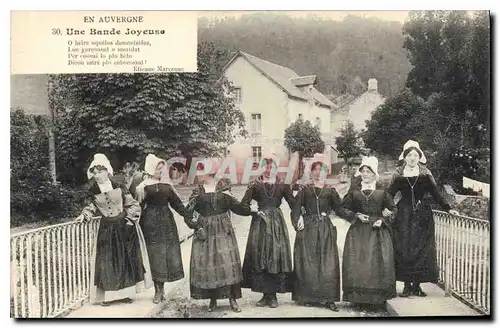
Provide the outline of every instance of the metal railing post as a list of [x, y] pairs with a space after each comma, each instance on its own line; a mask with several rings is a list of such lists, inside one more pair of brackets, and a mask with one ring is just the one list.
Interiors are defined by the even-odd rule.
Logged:
[[440, 211], [433, 211], [437, 228], [435, 229], [437, 253], [442, 260], [438, 261], [439, 269], [443, 274], [445, 297], [457, 296], [479, 312], [489, 314], [490, 310], [490, 295], [489, 290], [490, 282], [489, 278], [490, 266], [489, 256], [490, 250], [490, 221], [458, 215], [454, 215]]
[[[11, 235], [11, 281], [12, 289], [11, 294], [12, 310], [11, 317], [18, 318], [29, 318], [38, 317], [47, 318], [56, 317], [80, 304], [88, 298], [89, 290], [87, 280], [82, 278], [90, 276], [90, 267], [84, 265], [90, 255], [88, 251], [94, 228], [98, 226], [98, 217], [82, 223], [68, 222], [31, 230]], [[90, 233], [82, 233], [86, 231]]]

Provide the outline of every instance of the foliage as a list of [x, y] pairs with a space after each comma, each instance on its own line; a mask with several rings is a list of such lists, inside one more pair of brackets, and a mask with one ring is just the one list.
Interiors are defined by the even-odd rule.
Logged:
[[285, 129], [284, 145], [292, 152], [299, 152], [300, 156], [313, 157], [315, 153], [323, 153], [325, 146], [325, 144], [321, 137], [321, 134], [319, 128], [312, 125], [310, 121], [306, 120], [298, 120]]
[[234, 106], [234, 100], [226, 94], [233, 88], [226, 79], [218, 80], [218, 73], [211, 64], [223, 55], [210, 43], [201, 43], [198, 50], [198, 73], [146, 74], [106, 74], [60, 75], [53, 77], [53, 85], [57, 86], [55, 93], [74, 100], [71, 111], [57, 110], [65, 113], [57, 118], [57, 135], [58, 163], [65, 168], [74, 166], [75, 170], [69, 172], [68, 177], [75, 176], [86, 178], [83, 174], [93, 153], [101, 152], [107, 155], [114, 167], [118, 169], [124, 162], [135, 161], [142, 163], [147, 153], [154, 153], [163, 158], [178, 156], [207, 156], [214, 157], [222, 154], [227, 145], [233, 142], [234, 132], [242, 132], [244, 125], [244, 114]]
[[45, 221], [55, 220], [73, 215], [81, 199], [81, 194], [69, 187], [53, 184], [51, 179], [49, 165], [47, 127], [47, 122], [42, 117], [28, 115], [21, 109], [17, 109], [11, 112], [11, 218], [11, 225], [15, 226], [41, 220]]
[[323, 153], [325, 148], [325, 144], [321, 137], [320, 131], [318, 127], [312, 125], [310, 121], [299, 119], [285, 129], [284, 144], [290, 152], [298, 152], [299, 156], [299, 172], [298, 176], [299, 178], [303, 175], [304, 168], [303, 157], [313, 157], [315, 153]]
[[435, 107], [440, 113], [447, 131], [447, 136], [459, 137], [463, 145], [470, 147], [484, 147], [489, 144], [490, 108], [490, 29], [488, 12], [484, 11], [476, 13], [472, 18], [464, 11], [428, 11], [411, 13], [410, 19], [404, 26], [405, 39], [405, 46], [409, 52], [410, 61], [413, 66], [408, 76], [407, 85], [415, 94], [427, 99], [434, 94], [438, 93], [442, 95], [435, 103]]
[[336, 146], [340, 157], [343, 158], [345, 163], [349, 163], [349, 160], [362, 154], [363, 149], [362, 148], [363, 144], [359, 133], [354, 129], [354, 125], [352, 121], [348, 120], [346, 125], [342, 128], [340, 132], [340, 136], [336, 138]]
[[373, 112], [371, 121], [367, 123], [367, 130], [363, 135], [365, 142], [371, 149], [393, 157], [398, 156], [403, 144], [409, 139], [418, 140], [428, 158], [429, 166], [440, 182], [448, 182], [453, 184], [455, 188], [460, 185], [463, 176], [486, 182], [490, 180], [489, 173], [490, 114], [489, 49], [490, 37], [488, 12], [480, 12], [471, 17], [466, 12], [456, 11], [427, 11], [423, 12], [412, 12], [403, 29], [405, 37], [405, 47], [408, 51], [412, 68], [408, 76], [405, 88]]
[[234, 52], [240, 50], [292, 69], [301, 75], [318, 74], [318, 89], [324, 93], [343, 94], [347, 92], [356, 95], [366, 91], [368, 78], [377, 78], [380, 92], [385, 96], [390, 97], [403, 86], [410, 67], [406, 52], [402, 47], [404, 40], [401, 30], [402, 23], [348, 15], [343, 21], [329, 20], [316, 17], [297, 18], [268, 12], [245, 14], [238, 18], [214, 19], [202, 16], [199, 21], [199, 39], [203, 41], [213, 41], [218, 43], [219, 47]]
[[[404, 88], [397, 94], [378, 107], [372, 114], [371, 120], [366, 122], [366, 129], [362, 135], [365, 145], [373, 151], [392, 157], [396, 157], [400, 154], [402, 146], [407, 140], [414, 138], [420, 140], [418, 133], [423, 131], [427, 125], [427, 123], [431, 124], [432, 120], [421, 121], [421, 113], [426, 112], [426, 105], [423, 99], [415, 95], [409, 89]], [[422, 147], [427, 146], [423, 143]]]

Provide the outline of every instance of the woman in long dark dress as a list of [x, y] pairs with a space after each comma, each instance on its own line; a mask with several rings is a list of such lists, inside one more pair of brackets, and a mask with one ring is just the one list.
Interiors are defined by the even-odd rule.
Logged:
[[165, 299], [164, 292], [164, 286], [165, 282], [172, 282], [184, 278], [184, 273], [179, 239], [178, 230], [173, 214], [170, 208], [171, 206], [180, 216], [185, 216], [185, 208], [173, 186], [162, 181], [165, 170], [165, 161], [151, 154], [146, 157], [145, 166], [145, 171], [148, 177], [137, 186], [135, 194], [137, 199], [141, 204], [143, 208], [140, 224], [146, 241], [155, 289], [155, 294], [152, 301], [157, 304]]
[[266, 166], [265, 173], [250, 184], [241, 202], [248, 209], [252, 200], [257, 201], [259, 212], [253, 216], [247, 242], [243, 266], [243, 288], [250, 288], [255, 292], [263, 293], [263, 297], [257, 302], [257, 306], [262, 307], [267, 305], [273, 308], [279, 307], [276, 293], [284, 293], [291, 292], [293, 287], [293, 271], [288, 231], [283, 214], [280, 208], [283, 197], [287, 202], [292, 210], [294, 198], [290, 185], [284, 183], [278, 179], [271, 179], [271, 173], [274, 164], [273, 159], [264, 159]]
[[292, 299], [300, 304], [306, 304], [311, 303], [324, 304], [333, 311], [339, 311], [335, 303], [340, 301], [340, 276], [339, 255], [337, 243], [337, 232], [328, 215], [332, 210], [336, 211], [341, 203], [340, 197], [335, 189], [324, 185], [324, 180], [320, 179], [321, 171], [324, 166], [320, 161], [312, 164], [312, 172], [313, 182], [309, 185], [304, 186], [296, 195], [291, 217], [293, 225], [297, 232], [294, 247], [294, 288], [292, 294]]
[[398, 191], [402, 194], [397, 206], [397, 214], [393, 226], [396, 269], [396, 280], [405, 282], [404, 288], [400, 296], [407, 297], [413, 294], [422, 297], [427, 296], [420, 286], [421, 282], [437, 282], [438, 278], [435, 235], [435, 228], [430, 199], [425, 194], [430, 194], [439, 204], [442, 210], [455, 214], [459, 213], [451, 210], [450, 206], [440, 193], [432, 173], [422, 164], [426, 164], [426, 158], [419, 146], [418, 142], [410, 140], [405, 145], [399, 159], [405, 161], [404, 165], [397, 168], [388, 190], [394, 197]]
[[87, 204], [76, 221], [80, 222], [90, 219], [95, 216], [101, 216], [97, 235], [94, 241], [91, 264], [90, 299], [92, 303], [101, 302], [102, 306], [107, 306], [113, 301], [132, 302], [132, 297], [150, 287], [152, 283], [147, 250], [142, 232], [138, 223], [141, 212], [140, 205], [131, 195], [125, 185], [113, 178], [113, 170], [109, 161], [104, 154], [96, 154], [87, 172], [90, 183], [88, 193]]
[[245, 208], [229, 193], [230, 185], [227, 180], [221, 180], [215, 183], [214, 177], [215, 171], [204, 177], [203, 182], [194, 189], [186, 212], [185, 221], [189, 227], [196, 230], [192, 243], [190, 266], [190, 296], [195, 299], [210, 299], [208, 311], [212, 312], [216, 307], [218, 299], [229, 299], [231, 309], [236, 312], [242, 312], [236, 300], [242, 297], [241, 292], [242, 273], [240, 255], [237, 242], [231, 220], [231, 212], [245, 216], [250, 215], [249, 209]]
[[361, 304], [382, 305], [389, 299], [393, 298], [396, 293], [396, 284], [394, 266], [394, 253], [390, 229], [392, 212], [395, 208], [392, 197], [386, 190], [378, 188], [376, 182], [377, 176], [378, 162], [375, 157], [365, 157], [357, 173], [362, 177], [362, 182], [346, 194], [338, 212], [340, 216], [351, 222], [346, 236], [343, 254], [342, 274], [343, 296], [343, 301]]

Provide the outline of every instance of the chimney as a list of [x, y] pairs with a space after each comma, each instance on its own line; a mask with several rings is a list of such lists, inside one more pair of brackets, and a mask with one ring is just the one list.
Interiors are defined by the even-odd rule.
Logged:
[[368, 81], [368, 91], [372, 91], [377, 92], [378, 90], [378, 81], [374, 78], [370, 78]]

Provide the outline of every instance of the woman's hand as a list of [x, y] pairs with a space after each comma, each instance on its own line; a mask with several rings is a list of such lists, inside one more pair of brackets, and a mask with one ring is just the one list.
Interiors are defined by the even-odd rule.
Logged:
[[382, 224], [382, 221], [383, 220], [379, 219], [378, 220], [374, 222], [373, 227], [378, 228], [380, 228]]
[[261, 211], [258, 211], [257, 214], [262, 217], [266, 217], [266, 216], [265, 212]]
[[302, 217], [300, 217], [298, 221], [297, 228], [298, 231], [300, 231], [304, 229], [304, 221]]
[[459, 215], [459, 212], [455, 210], [449, 210], [449, 212], [448, 213], [452, 215]]
[[74, 220], [76, 223], [80, 223], [84, 221], [85, 219], [84, 215], [82, 214], [81, 214]]
[[367, 223], [369, 222], [369, 218], [368, 215], [363, 214], [361, 213], [357, 213], [356, 216], [362, 223]]
[[392, 215], [392, 211], [391, 211], [386, 208], [382, 211], [383, 218], [384, 217], [390, 217]]

